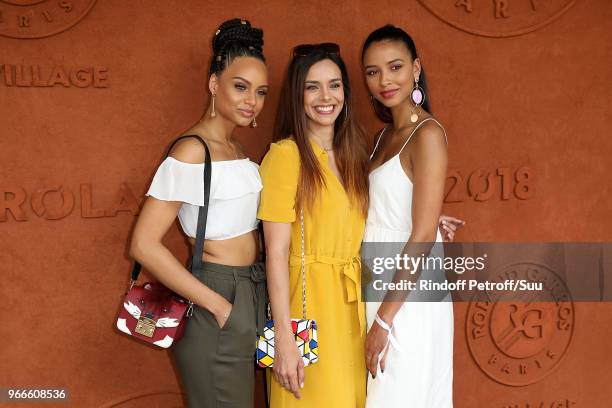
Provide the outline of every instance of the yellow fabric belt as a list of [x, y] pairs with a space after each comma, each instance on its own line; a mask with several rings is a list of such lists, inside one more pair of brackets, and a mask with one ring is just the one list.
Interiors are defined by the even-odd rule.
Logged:
[[[361, 304], [362, 299], [361, 280], [361, 257], [357, 256], [346, 259], [338, 258], [322, 255], [311, 255], [305, 255], [305, 265], [316, 263], [331, 265], [335, 268], [340, 268], [344, 276], [345, 302], [357, 302], [357, 306], [360, 329], [360, 333], [364, 336], [366, 327], [365, 318], [365, 311]], [[301, 267], [301, 255], [291, 254], [289, 265], [293, 267]]]

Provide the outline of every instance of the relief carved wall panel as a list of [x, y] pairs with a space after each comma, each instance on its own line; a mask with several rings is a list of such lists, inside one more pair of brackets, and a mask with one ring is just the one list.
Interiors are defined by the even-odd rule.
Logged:
[[[409, 30], [416, 41], [429, 84], [428, 100], [449, 134], [449, 167], [443, 212], [468, 220], [456, 238], [463, 241], [610, 241], [612, 202], [608, 175], [612, 146], [607, 118], [612, 91], [607, 76], [612, 59], [606, 47], [612, 40], [608, 27], [612, 14], [607, 0], [451, 0], [308, 2], [292, 5], [280, 0], [246, 3], [232, 0], [221, 3], [192, 1], [0, 0], [0, 261], [2, 312], [18, 310], [22, 318], [5, 322], [0, 353], [0, 386], [68, 387], [71, 407], [167, 407], [183, 405], [173, 363], [167, 352], [150, 349], [114, 331], [114, 319], [129, 277], [128, 241], [146, 189], [170, 141], [198, 120], [206, 101], [206, 78], [210, 36], [222, 20], [231, 16], [246, 18], [264, 29], [271, 89], [256, 129], [239, 129], [236, 134], [253, 160], [260, 160], [270, 142], [280, 85], [291, 47], [298, 43], [337, 41], [349, 68], [358, 115], [371, 136], [382, 126], [373, 116], [359, 63], [361, 43], [372, 29], [390, 22]], [[548, 304], [455, 303], [455, 408], [607, 407], [612, 396], [605, 379], [612, 361], [611, 328], [601, 323], [612, 310], [608, 304], [576, 302], [556, 284], [560, 302]], [[535, 278], [546, 275], [552, 283], [561, 270], [553, 265], [533, 265], [520, 258], [512, 268], [499, 272]], [[163, 241], [182, 262], [188, 259], [187, 245], [176, 224]], [[612, 255], [603, 253], [600, 262], [604, 279], [612, 275]], [[263, 392], [257, 391], [258, 406], [263, 406]]]

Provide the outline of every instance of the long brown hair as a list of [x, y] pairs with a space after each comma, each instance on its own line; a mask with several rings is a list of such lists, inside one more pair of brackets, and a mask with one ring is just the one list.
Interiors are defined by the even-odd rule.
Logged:
[[368, 168], [369, 164], [364, 131], [354, 118], [351, 90], [346, 67], [338, 51], [331, 53], [315, 45], [307, 55], [294, 54], [288, 69], [281, 93], [275, 126], [275, 140], [293, 137], [298, 147], [301, 165], [296, 202], [297, 208], [311, 209], [318, 193], [325, 184], [323, 173], [315, 154], [305, 133], [307, 118], [304, 106], [304, 91], [306, 77], [312, 65], [327, 58], [335, 63], [341, 71], [344, 94], [344, 106], [334, 125], [333, 147], [335, 152], [335, 161], [341, 176], [341, 181], [351, 200], [365, 216], [368, 208]]

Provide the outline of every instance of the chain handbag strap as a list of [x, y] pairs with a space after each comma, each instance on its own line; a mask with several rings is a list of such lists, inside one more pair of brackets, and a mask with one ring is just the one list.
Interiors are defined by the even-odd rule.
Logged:
[[[303, 210], [301, 210], [300, 215], [301, 246], [301, 265], [302, 287], [302, 317], [305, 321], [307, 313], [306, 303], [306, 289], [305, 266], [305, 254], [304, 231], [304, 217]], [[267, 316], [269, 320], [272, 320], [271, 305], [268, 301], [267, 308]]]
[[305, 265], [305, 255], [304, 222], [304, 212], [302, 208], [300, 213], [301, 241], [301, 264], [302, 286], [302, 293], [303, 319], [307, 319], [306, 306], [306, 288]]

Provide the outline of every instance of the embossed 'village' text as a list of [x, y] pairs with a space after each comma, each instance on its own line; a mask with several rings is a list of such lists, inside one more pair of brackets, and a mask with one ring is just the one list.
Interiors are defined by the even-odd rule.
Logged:
[[49, 66], [18, 64], [19, 65], [5, 64], [0, 64], [0, 80], [6, 87], [51, 87], [60, 86], [66, 88], [72, 87], [81, 88], [109, 88], [109, 81], [108, 68], [103, 66], [81, 66], [69, 67], [61, 65]]

